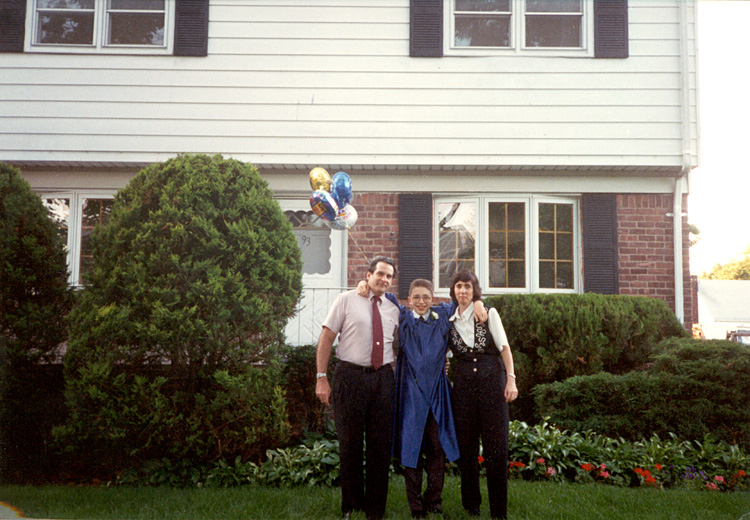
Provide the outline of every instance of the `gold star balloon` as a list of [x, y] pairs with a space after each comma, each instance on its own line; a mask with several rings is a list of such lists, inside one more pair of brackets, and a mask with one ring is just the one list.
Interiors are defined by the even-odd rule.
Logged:
[[315, 167], [310, 172], [310, 184], [313, 190], [322, 190], [330, 193], [331, 185], [331, 178], [328, 172], [324, 168], [320, 167]]

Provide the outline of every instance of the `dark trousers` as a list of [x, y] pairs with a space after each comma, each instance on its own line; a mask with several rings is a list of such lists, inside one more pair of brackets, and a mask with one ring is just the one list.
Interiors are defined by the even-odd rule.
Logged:
[[508, 434], [509, 428], [508, 405], [504, 398], [506, 375], [500, 359], [496, 356], [482, 355], [454, 361], [452, 404], [460, 453], [459, 466], [461, 477], [462, 505], [471, 514], [479, 513], [481, 501], [479, 478], [479, 449], [481, 436], [484, 462], [486, 467], [491, 518], [507, 518]]
[[[384, 516], [387, 497], [393, 430], [393, 417], [395, 386], [394, 372], [391, 365], [386, 365], [375, 371], [340, 361], [336, 368], [333, 385], [334, 415], [340, 451], [340, 478], [342, 493], [342, 513], [358, 510], [364, 511], [368, 519], [379, 519]], [[363, 443], [367, 446], [365, 467], [363, 472]]]
[[[420, 516], [428, 512], [436, 512], [441, 510], [441, 496], [444, 482], [445, 464], [446, 458], [439, 439], [439, 427], [431, 411], [426, 423], [422, 441], [421, 451], [424, 455], [424, 459], [420, 455], [417, 468], [404, 467], [404, 473], [407, 498], [413, 516]], [[423, 470], [427, 473], [427, 487], [422, 495], [422, 478]]]

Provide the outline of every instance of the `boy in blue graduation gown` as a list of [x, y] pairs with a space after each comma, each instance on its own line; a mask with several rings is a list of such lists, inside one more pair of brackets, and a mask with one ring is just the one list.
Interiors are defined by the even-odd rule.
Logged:
[[[432, 307], [433, 285], [429, 280], [417, 279], [412, 282], [409, 293], [410, 310], [400, 305], [394, 295], [387, 293], [386, 297], [400, 307], [399, 332], [400, 350], [398, 356], [396, 379], [396, 408], [394, 420], [394, 455], [404, 467], [406, 489], [410, 510], [414, 518], [421, 518], [430, 513], [441, 513], [442, 493], [446, 460], [453, 461], [459, 459], [459, 453], [450, 398], [451, 387], [445, 371], [448, 336], [452, 324], [449, 320], [457, 308], [453, 302]], [[486, 311], [481, 301], [474, 306], [478, 316], [486, 321]], [[427, 473], [427, 488], [422, 492], [422, 471]]]

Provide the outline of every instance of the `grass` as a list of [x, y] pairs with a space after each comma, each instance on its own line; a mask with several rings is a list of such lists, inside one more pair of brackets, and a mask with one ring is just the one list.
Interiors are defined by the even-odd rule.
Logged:
[[[68, 519], [147, 519], [151, 520], [168, 519], [340, 519], [340, 492], [338, 488], [304, 488], [282, 489], [250, 486], [226, 489], [201, 489], [74, 487], [49, 486], [41, 487], [0, 486], [0, 500], [20, 509], [27, 518]], [[610, 520], [750, 520], [750, 492], [725, 493], [692, 491], [686, 489], [668, 490], [619, 488], [601, 485], [563, 484], [544, 482], [525, 482], [512, 480], [509, 492], [509, 520], [572, 520], [598, 518]], [[402, 480], [395, 476], [391, 481], [386, 519], [405, 520], [410, 518]], [[443, 497], [443, 509], [451, 520], [469, 520], [461, 507], [459, 485], [457, 477], [447, 477]], [[485, 500], [481, 519], [490, 518]], [[354, 520], [364, 520], [364, 514], [353, 515]]]

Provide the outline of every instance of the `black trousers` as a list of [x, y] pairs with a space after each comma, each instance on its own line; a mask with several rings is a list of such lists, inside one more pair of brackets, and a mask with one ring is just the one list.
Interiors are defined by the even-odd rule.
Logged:
[[479, 479], [479, 449], [481, 436], [484, 462], [486, 467], [491, 518], [507, 518], [508, 436], [509, 428], [508, 405], [504, 397], [506, 382], [506, 373], [499, 356], [480, 355], [454, 361], [452, 403], [460, 455], [459, 463], [463, 507], [471, 514], [479, 513], [481, 502]]
[[[431, 411], [426, 423], [422, 441], [421, 453], [425, 455], [419, 457], [417, 468], [404, 467], [404, 472], [406, 491], [408, 501], [412, 515], [419, 516], [428, 512], [436, 512], [441, 510], [442, 497], [441, 497], [444, 483], [445, 465], [446, 458], [439, 439], [439, 427]], [[423, 495], [422, 490], [422, 479], [423, 469], [427, 475], [427, 486]]]
[[[392, 365], [386, 365], [375, 371], [340, 361], [336, 368], [333, 385], [334, 415], [340, 450], [340, 477], [342, 493], [342, 513], [358, 510], [364, 511], [368, 519], [379, 519], [384, 516], [387, 497], [393, 433], [393, 419], [395, 388], [395, 377]], [[365, 441], [367, 449], [365, 465], [363, 469], [363, 448]]]

